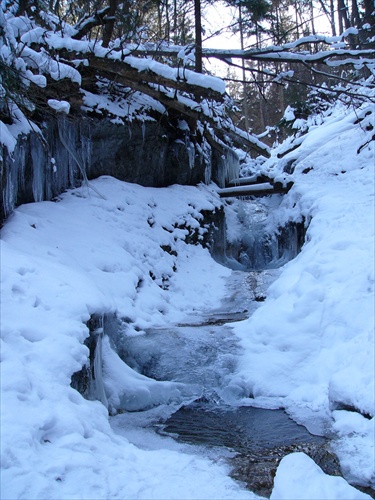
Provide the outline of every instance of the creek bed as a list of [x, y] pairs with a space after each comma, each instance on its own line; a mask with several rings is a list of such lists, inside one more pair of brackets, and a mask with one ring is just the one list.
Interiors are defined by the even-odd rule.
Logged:
[[336, 457], [330, 452], [328, 439], [312, 434], [303, 426], [297, 424], [282, 409], [276, 410], [262, 409], [249, 406], [231, 405], [223, 392], [235, 369], [242, 350], [237, 337], [228, 323], [249, 317], [264, 299], [268, 287], [278, 275], [279, 270], [245, 272], [234, 271], [228, 283], [228, 295], [222, 307], [207, 314], [198, 313], [182, 324], [150, 329], [143, 335], [124, 339], [122, 345], [122, 357], [128, 365], [137, 371], [153, 379], [195, 384], [201, 388], [202, 397], [194, 402], [189, 401], [180, 407], [171, 405], [142, 412], [119, 415], [113, 421], [114, 427], [136, 445], [155, 450], [161, 443], [160, 439], [173, 439], [176, 445], [189, 447], [192, 452], [229, 461], [232, 477], [240, 481], [251, 490], [263, 496], [269, 496], [273, 487], [273, 480], [278, 464], [283, 457], [291, 452], [302, 451], [308, 455], [328, 474], [339, 475], [340, 470]]
[[302, 451], [311, 457], [327, 474], [340, 475], [340, 469], [336, 457], [330, 452], [329, 443], [325, 438], [311, 434], [305, 427], [297, 424], [282, 410], [273, 410], [263, 409], [246, 406], [237, 407], [207, 402], [198, 401], [182, 407], [175, 413], [168, 418], [159, 432], [173, 437], [180, 442], [208, 447], [223, 448], [235, 453], [227, 458], [232, 468], [231, 476], [245, 483], [250, 490], [264, 496], [270, 496], [272, 489], [274, 476], [279, 462], [286, 455], [292, 452]]

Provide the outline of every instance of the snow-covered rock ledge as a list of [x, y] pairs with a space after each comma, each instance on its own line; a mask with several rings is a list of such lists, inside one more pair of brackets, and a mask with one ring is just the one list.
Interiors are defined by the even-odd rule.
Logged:
[[[19, 113], [17, 124], [7, 125], [0, 121], [0, 162], [2, 166], [2, 173], [0, 181], [0, 222], [8, 216], [16, 206], [29, 202], [51, 200], [67, 189], [79, 186], [88, 179], [94, 179], [103, 175], [108, 175], [127, 182], [132, 182], [149, 187], [165, 187], [173, 184], [196, 185], [202, 182], [213, 182], [224, 184], [226, 178], [238, 170], [238, 159], [233, 151], [227, 146], [225, 159], [205, 141], [201, 144], [195, 143], [186, 121], [173, 131], [167, 123], [158, 123], [145, 114], [132, 120], [127, 116], [128, 122], [114, 119], [119, 110], [113, 106], [107, 110], [104, 99], [98, 102], [104, 107], [94, 117], [81, 109], [79, 116], [69, 117], [62, 115], [55, 117], [48, 116], [43, 124], [39, 127], [34, 123], [31, 129], [29, 122]], [[110, 111], [114, 113], [106, 118], [105, 113]]]

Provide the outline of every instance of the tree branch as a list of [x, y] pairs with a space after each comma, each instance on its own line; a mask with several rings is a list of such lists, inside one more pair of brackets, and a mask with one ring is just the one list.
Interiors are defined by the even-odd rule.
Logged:
[[92, 15], [87, 14], [73, 27], [77, 31], [72, 37], [72, 39], [79, 40], [86, 36], [89, 31], [94, 27], [103, 25], [108, 22], [111, 18], [105, 17], [108, 13], [111, 7], [107, 6], [99, 11], [97, 11]]

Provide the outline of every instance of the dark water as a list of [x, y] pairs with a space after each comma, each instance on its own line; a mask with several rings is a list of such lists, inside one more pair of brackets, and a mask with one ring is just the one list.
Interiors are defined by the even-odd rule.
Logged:
[[272, 410], [249, 407], [234, 407], [207, 402], [195, 402], [181, 408], [166, 421], [161, 433], [169, 435], [181, 442], [224, 450], [232, 450], [233, 456], [227, 458], [231, 466], [231, 476], [240, 481], [252, 491], [262, 496], [269, 497], [272, 491], [274, 478], [280, 460], [289, 453], [296, 452], [303, 452], [310, 456], [322, 469], [325, 473], [333, 475], [341, 475], [340, 468], [336, 458], [329, 448], [329, 443], [325, 438], [310, 434], [306, 428], [296, 423], [282, 410]]
[[276, 447], [294, 444], [307, 443], [321, 444], [325, 442], [324, 438], [310, 434], [305, 427], [297, 424], [282, 410], [271, 410], [249, 407], [235, 407], [224, 405], [216, 405], [215, 403], [195, 402], [187, 406], [183, 406], [166, 421], [162, 432], [173, 435], [179, 440], [192, 444], [201, 444], [228, 448], [238, 451], [253, 449], [272, 449]]

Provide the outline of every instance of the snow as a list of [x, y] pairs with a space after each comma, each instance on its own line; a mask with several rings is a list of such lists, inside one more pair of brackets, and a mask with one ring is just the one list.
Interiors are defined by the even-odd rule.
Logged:
[[47, 102], [49, 106], [53, 109], [58, 112], [63, 112], [61, 113], [69, 114], [70, 108], [70, 104], [66, 101], [62, 101], [53, 99], [49, 99]]
[[[49, 47], [58, 50], [64, 49], [80, 53], [92, 53], [99, 57], [122, 61], [140, 72], [145, 71], [149, 71], [155, 74], [174, 81], [180, 80], [185, 81], [189, 84], [204, 88], [209, 88], [221, 94], [225, 94], [225, 82], [221, 79], [213, 76], [198, 74], [191, 70], [184, 68], [174, 68], [149, 58], [142, 58], [131, 56], [124, 56], [123, 50], [119, 50], [109, 49], [102, 47], [101, 43], [75, 40], [67, 36], [63, 37], [53, 32], [47, 32], [42, 35]], [[41, 38], [41, 31], [25, 35], [24, 42], [31, 43], [37, 37]]]
[[[211, 186], [152, 189], [103, 177], [91, 182], [96, 191], [83, 187], [62, 194], [58, 202], [42, 202], [18, 207], [2, 229], [2, 481], [4, 498], [256, 498], [230, 479], [226, 465], [181, 449], [159, 438], [149, 450], [136, 446], [110, 428], [106, 406], [97, 401], [86, 401], [70, 385], [70, 376], [87, 362], [88, 351], [83, 342], [88, 333], [85, 323], [93, 313], [112, 313], [128, 318], [126, 335], [140, 335], [145, 328], [196, 318], [217, 305], [225, 293], [225, 282], [231, 271], [214, 263], [207, 250], [183, 243], [187, 231], [199, 228], [200, 210], [211, 210], [220, 205], [215, 189]], [[374, 484], [374, 431], [373, 384], [373, 209], [372, 142], [362, 148], [368, 137], [366, 126], [374, 117], [370, 107], [351, 112], [339, 109], [316, 127], [310, 122], [310, 131], [298, 149], [285, 157], [295, 161], [294, 186], [275, 211], [273, 225], [304, 217], [310, 222], [303, 251], [282, 269], [267, 298], [250, 319], [232, 325], [244, 348], [237, 373], [230, 376], [224, 393], [235, 402], [266, 407], [284, 406], [295, 419], [314, 429], [335, 434], [334, 446], [346, 476], [356, 484]], [[193, 385], [148, 379], [123, 363], [105, 335], [102, 341], [105, 404], [114, 409], [138, 410], [188, 399], [197, 395]], [[342, 479], [327, 476], [303, 453], [286, 456], [279, 465], [272, 498], [368, 498]], [[275, 154], [271, 159], [257, 166], [268, 175], [275, 164]], [[309, 165], [313, 170], [302, 173]]]
[[285, 110], [283, 117], [286, 121], [291, 121], [295, 120], [295, 117], [294, 110], [289, 104]]
[[311, 499], [328, 500], [349, 500], [372, 499], [369, 495], [361, 492], [351, 486], [342, 477], [328, 476], [318, 467], [313, 460], [303, 453], [291, 453], [282, 459], [279, 465], [276, 473], [273, 491], [270, 498], [272, 500], [307, 500]]
[[[94, 312], [115, 312], [121, 317], [128, 316], [130, 334], [138, 335], [148, 326], [176, 322], [217, 304], [225, 289], [224, 279], [230, 272], [214, 262], [207, 251], [198, 246], [187, 246], [181, 238], [185, 233], [178, 225], [195, 228], [200, 217], [199, 211], [220, 205], [211, 187], [174, 187], [162, 189], [144, 188], [103, 177], [92, 183], [101, 196], [84, 187], [64, 193], [58, 203], [44, 202], [25, 205], [17, 209], [2, 230], [2, 318], [2, 498], [65, 498], [172, 498], [256, 498], [228, 477], [227, 465], [213, 463], [209, 459], [164, 448], [154, 451], [145, 451], [137, 448], [110, 429], [106, 407], [97, 401], [85, 401], [70, 385], [70, 376], [87, 362], [88, 350], [82, 343], [89, 332], [84, 324]], [[104, 379], [111, 407], [132, 405], [133, 409], [190, 397], [193, 389], [188, 385], [150, 380], [127, 367], [109, 346], [108, 339], [103, 338]], [[161, 289], [162, 278], [169, 280], [169, 290]], [[177, 256], [165, 252], [160, 245], [170, 246]]]
[[123, 362], [116, 352], [111, 348], [108, 337], [103, 338], [103, 367], [105, 386], [105, 393], [108, 397], [108, 404], [113, 408], [131, 411], [137, 411], [141, 410], [162, 404], [167, 404], [174, 401], [180, 401], [184, 398], [191, 398], [199, 396], [200, 392], [198, 387], [166, 381], [162, 382], [155, 381], [135, 372]]
[[219, 192], [220, 195], [227, 195], [236, 194], [237, 192], [238, 195], [250, 193], [252, 192], [272, 190], [273, 186], [269, 183], [261, 183], [259, 184], [250, 185], [244, 186], [237, 186], [228, 188], [220, 189]]
[[335, 447], [335, 451], [340, 461], [341, 468], [346, 478], [355, 484], [373, 484], [374, 480], [374, 450], [375, 434], [374, 417], [370, 420], [360, 415], [349, 411], [342, 410], [333, 412], [334, 421], [333, 429], [340, 438]]
[[[142, 59], [130, 56], [127, 56], [123, 61], [139, 71], [151, 71], [158, 75], [159, 75], [171, 80], [180, 80], [185, 81], [189, 84], [205, 88], [209, 88], [222, 94], [225, 94], [225, 82], [219, 78], [201, 74], [185, 68], [172, 68], [166, 65], [150, 59], [142, 58]], [[113, 55], [109, 53], [109, 57], [114, 57]]]
[[[228, 477], [229, 466], [171, 444], [169, 440], [156, 439], [147, 451], [110, 427], [107, 411], [139, 411], [188, 400], [200, 394], [195, 385], [149, 379], [124, 364], [105, 334], [99, 343], [103, 358], [103, 386], [97, 388], [101, 401], [87, 401], [70, 386], [71, 376], [88, 363], [89, 350], [83, 343], [90, 333], [86, 324], [92, 315], [116, 315], [126, 323], [125, 336], [142, 335], [145, 329], [198, 319], [225, 298], [225, 284], [231, 272], [213, 261], [207, 249], [183, 241], [190, 230], [203, 235], [200, 212], [221, 207], [216, 186], [145, 188], [103, 176], [87, 186], [67, 191], [55, 202], [41, 202], [18, 207], [5, 223], [1, 237], [1, 411], [2, 495], [4, 499], [100, 499], [257, 498]], [[272, 151], [271, 159], [251, 164], [276, 181], [288, 178], [295, 184], [275, 210], [268, 224], [274, 229], [290, 222], [306, 222], [308, 227], [303, 251], [283, 268], [267, 294], [267, 298], [248, 320], [231, 325], [243, 348], [236, 373], [225, 376], [228, 383], [223, 392], [232, 403], [274, 408], [283, 406], [293, 418], [315, 432], [330, 435], [345, 477], [354, 484], [374, 486], [374, 172], [374, 105], [367, 104], [355, 109], [338, 106], [324, 115], [294, 122], [296, 137]], [[346, 499], [369, 498], [340, 478], [326, 476], [304, 453], [287, 455], [278, 467], [272, 498]], [[109, 49], [76, 40], [37, 28], [31, 19], [8, 17], [5, 29], [10, 45], [1, 46], [1, 58], [11, 61], [18, 36], [25, 43], [43, 43], [84, 53], [94, 49], [96, 56], [108, 56]], [[39, 86], [45, 86], [45, 74], [57, 80], [66, 77], [80, 83], [78, 70], [53, 60], [22, 43], [21, 55], [13, 60], [14, 67]], [[0, 124], [1, 143], [12, 153], [19, 135], [29, 132], [31, 125], [18, 108], [12, 104], [13, 125]], [[174, 80], [182, 76], [178, 70], [148, 59], [126, 58], [139, 71], [150, 70]], [[128, 113], [117, 103], [85, 92], [84, 105], [113, 113], [119, 120]], [[223, 81], [184, 71], [183, 76], [189, 83], [224, 92]], [[133, 112], [157, 105], [149, 97], [129, 105]], [[50, 100], [49, 105], [57, 111], [69, 112], [67, 102]], [[239, 226], [228, 227], [228, 240], [237, 239]], [[276, 155], [295, 143], [299, 147], [278, 160]], [[243, 136], [268, 153], [263, 144], [242, 131]], [[282, 169], [287, 163], [294, 164], [294, 173], [289, 175]], [[178, 96], [187, 106], [197, 106], [191, 98]], [[207, 116], [214, 116], [214, 110], [202, 103]], [[291, 108], [286, 119], [293, 119]], [[232, 157], [232, 171], [237, 164]]]
[[161, 103], [150, 97], [139, 92], [135, 92], [129, 96], [126, 101], [120, 99], [114, 101], [110, 95], [96, 95], [82, 89], [83, 101], [83, 110], [95, 110], [96, 113], [108, 112], [118, 123], [131, 122], [136, 116], [138, 120], [147, 121], [156, 121], [146, 112], [151, 109], [158, 111], [161, 115], [165, 110], [165, 108]]
[[[341, 435], [335, 443], [340, 455], [340, 459], [353, 480], [359, 484], [375, 484], [373, 427], [374, 423], [374, 244], [374, 143], [370, 141], [374, 119], [374, 106], [367, 105], [357, 110], [344, 110], [340, 106], [317, 126], [310, 120], [310, 131], [298, 149], [285, 156], [284, 160], [293, 162], [296, 171], [289, 177], [296, 182], [275, 213], [274, 225], [284, 224], [289, 220], [300, 221], [302, 215], [309, 224], [302, 253], [284, 267], [279, 279], [270, 287], [266, 301], [249, 320], [233, 325], [245, 350], [239, 370], [229, 385], [235, 393], [241, 386], [241, 394], [245, 402], [250, 394], [251, 404], [262, 405], [276, 401], [286, 408], [293, 418], [306, 425], [315, 432], [322, 433], [332, 430], [332, 409], [336, 423], [333, 427], [337, 432], [341, 428]], [[275, 173], [276, 158], [274, 156], [261, 166], [265, 174]], [[346, 414], [348, 409], [357, 417], [346, 421], [344, 433], [341, 426], [341, 414]], [[363, 427], [363, 417], [358, 421], [357, 411], [370, 418], [368, 425]], [[280, 170], [280, 178], [286, 175]]]
[[17, 143], [17, 139], [20, 135], [29, 133], [32, 130], [39, 130], [39, 127], [35, 126], [36, 125], [31, 126], [30, 122], [26, 118], [15, 103], [9, 103], [10, 110], [14, 118], [13, 124], [8, 125], [0, 121], [0, 143], [6, 147], [9, 153], [12, 153]]

